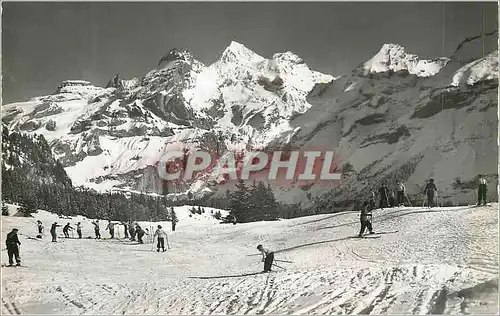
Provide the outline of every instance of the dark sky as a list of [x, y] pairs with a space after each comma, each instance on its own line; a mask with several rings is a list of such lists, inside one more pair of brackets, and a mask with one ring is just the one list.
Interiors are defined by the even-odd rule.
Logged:
[[449, 56], [465, 37], [479, 35], [484, 24], [486, 30], [497, 29], [497, 3], [467, 3], [463, 2], [429, 3], [389, 2], [385, 3], [321, 2], [314, 3], [282, 2], [266, 3], [220, 2], [170, 3], [166, 2], [138, 3], [59, 2], [45, 3], [13, 3], [3, 2], [2, 33], [3, 103], [25, 100], [34, 96], [52, 93], [60, 82], [67, 79], [84, 79], [101, 86], [106, 84], [111, 77], [118, 72], [127, 77], [141, 76], [154, 67], [162, 56], [172, 48], [185, 48], [191, 51], [197, 59], [207, 64], [215, 61], [232, 39], [268, 58], [274, 53], [290, 50], [301, 56], [312, 69], [335, 75], [346, 73], [375, 54], [384, 43], [395, 43], [403, 45], [407, 51], [425, 57]]

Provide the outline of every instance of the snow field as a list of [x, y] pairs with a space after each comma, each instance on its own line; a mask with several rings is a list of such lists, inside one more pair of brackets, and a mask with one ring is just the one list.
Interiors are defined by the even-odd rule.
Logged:
[[[34, 218], [3, 217], [2, 237], [14, 226], [20, 228], [21, 257], [27, 268], [3, 268], [3, 312], [66, 314], [294, 314], [407, 314], [486, 312], [492, 313], [498, 307], [498, 204], [489, 207], [415, 208], [397, 208], [374, 211], [374, 230], [381, 233], [380, 238], [353, 239], [359, 230], [359, 213], [351, 212], [313, 216], [287, 220], [232, 225], [218, 224], [207, 215], [189, 217], [188, 207], [175, 208], [180, 220], [175, 233], [170, 232], [170, 223], [165, 223], [171, 249], [164, 253], [154, 251], [151, 244], [139, 244], [121, 240], [67, 239], [53, 244], [46, 235], [42, 240], [26, 239], [36, 234], [34, 221], [41, 218], [46, 226], [57, 216], [41, 211]], [[286, 271], [276, 267], [272, 273], [238, 277], [245, 273], [261, 272], [262, 268], [261, 258], [255, 247], [260, 243], [276, 252], [276, 260], [289, 260], [293, 263], [278, 262]], [[71, 222], [84, 221], [84, 236], [94, 234], [87, 219], [74, 218]], [[108, 221], [102, 221], [102, 236], [108, 236], [103, 227]], [[214, 277], [200, 280], [195, 277]], [[150, 227], [145, 221], [143, 227]]]

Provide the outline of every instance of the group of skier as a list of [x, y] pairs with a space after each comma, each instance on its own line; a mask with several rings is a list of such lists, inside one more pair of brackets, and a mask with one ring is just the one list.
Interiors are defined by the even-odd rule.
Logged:
[[[381, 209], [391, 207], [405, 206], [405, 202], [411, 205], [410, 199], [407, 194], [405, 185], [399, 180], [396, 180], [396, 185], [394, 189], [389, 189], [385, 182], [382, 182], [381, 186], [378, 191], [379, 197], [379, 208]], [[437, 190], [436, 186], [434, 183], [434, 179], [430, 179], [423, 190], [427, 197], [427, 205], [431, 207], [435, 206], [435, 202], [434, 202]], [[371, 198], [369, 203], [372, 208], [375, 208], [376, 202], [376, 195], [374, 190], [372, 188], [371, 193]]]
[[[384, 181], [379, 189], [379, 208], [381, 209], [389, 207], [405, 206], [405, 198], [411, 207], [411, 203], [406, 191], [404, 184], [399, 180], [397, 180], [395, 189], [398, 195], [395, 195], [393, 190], [389, 190]], [[371, 198], [362, 204], [360, 218], [361, 228], [358, 236], [362, 237], [366, 228], [370, 234], [374, 234], [372, 223], [372, 210], [375, 209], [376, 197], [374, 190], [372, 188], [371, 193]], [[427, 206], [430, 208], [436, 206], [435, 199], [437, 196], [437, 188], [434, 182], [434, 179], [430, 178], [426, 184], [423, 191], [427, 198]], [[479, 175], [478, 178], [478, 193], [477, 191], [478, 199], [477, 206], [482, 205], [480, 204], [486, 205], [487, 186], [487, 182], [483, 175]]]

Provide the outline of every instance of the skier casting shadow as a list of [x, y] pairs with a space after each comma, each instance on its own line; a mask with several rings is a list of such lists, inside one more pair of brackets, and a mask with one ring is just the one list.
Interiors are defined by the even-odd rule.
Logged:
[[268, 249], [263, 248], [263, 246], [262, 245], [258, 245], [257, 248], [262, 254], [263, 258], [262, 257], [262, 262], [264, 262], [264, 271], [262, 272], [271, 272], [271, 267], [273, 263], [274, 259], [274, 252], [273, 252]]
[[366, 228], [367, 228], [370, 234], [375, 234], [372, 227], [372, 210], [370, 204], [369, 206], [369, 202], [365, 201], [362, 208], [360, 216], [361, 229], [358, 235], [360, 237], [362, 237]]

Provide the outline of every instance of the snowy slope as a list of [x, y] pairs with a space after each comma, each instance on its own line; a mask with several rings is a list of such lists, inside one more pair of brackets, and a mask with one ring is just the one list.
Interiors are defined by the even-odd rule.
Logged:
[[[35, 234], [35, 219], [40, 218], [46, 225], [55, 218], [44, 211], [33, 218], [3, 217], [2, 238], [13, 227], [20, 228], [21, 256], [27, 268], [2, 268], [2, 313], [87, 314], [366, 314], [437, 314], [495, 313], [498, 308], [498, 238], [491, 238], [498, 235], [498, 204], [488, 207], [462, 207], [429, 209], [413, 208], [376, 210], [374, 214], [374, 230], [383, 233], [379, 239], [355, 239], [359, 226], [359, 214], [350, 212], [307, 217], [289, 220], [232, 225], [214, 225], [210, 220], [195, 226], [183, 224], [188, 218], [182, 218], [175, 233], [169, 232], [170, 251], [156, 254], [151, 244], [140, 245], [121, 240], [64, 239], [52, 244], [47, 236], [40, 240], [27, 239]], [[237, 275], [262, 271], [260, 257], [254, 247], [260, 243], [276, 252], [276, 259], [293, 262], [275, 262], [286, 269], [274, 268], [275, 273], [244, 276]], [[84, 236], [93, 235], [90, 227], [85, 221]], [[74, 223], [85, 219], [76, 218], [67, 221]]]

